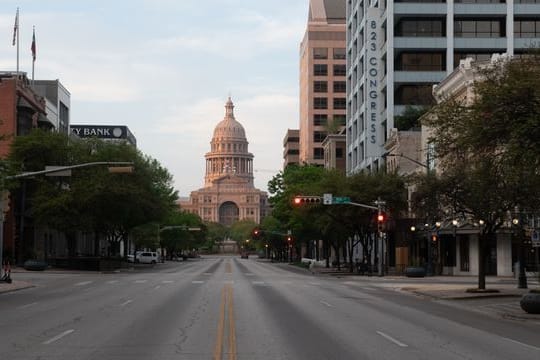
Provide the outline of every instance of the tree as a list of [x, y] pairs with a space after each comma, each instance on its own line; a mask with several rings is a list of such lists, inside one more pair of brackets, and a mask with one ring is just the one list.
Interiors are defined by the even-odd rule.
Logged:
[[401, 115], [395, 116], [394, 122], [397, 129], [401, 131], [405, 131], [409, 130], [413, 128], [420, 128], [421, 125], [419, 120], [429, 109], [429, 107], [423, 106], [415, 106], [407, 105], [404, 111]]
[[[94, 232], [96, 238], [94, 254], [100, 253], [98, 238], [102, 235], [109, 241], [109, 254], [116, 254], [119, 249], [119, 241], [127, 239], [127, 234], [138, 225], [161, 220], [174, 208], [177, 195], [172, 186], [172, 176], [156, 160], [144, 155], [134, 147], [127, 144], [114, 144], [95, 139], [87, 140], [74, 139], [60, 133], [53, 133], [37, 130], [24, 137], [18, 137], [14, 140], [9, 159], [19, 171], [34, 171], [41, 170], [48, 165], [66, 166], [84, 163], [104, 161], [129, 161], [134, 163], [135, 171], [130, 174], [110, 174], [105, 167], [90, 167], [72, 170], [72, 176], [63, 178], [53, 177], [40, 177], [22, 182], [22, 186], [27, 186], [25, 193], [29, 199], [28, 208], [36, 224], [46, 225], [64, 232], [69, 239], [73, 239], [76, 231]], [[71, 245], [70, 254], [73, 255]]]
[[475, 222], [484, 221], [479, 237], [478, 262], [479, 266], [478, 289], [485, 289], [485, 264], [488, 239], [493, 239], [515, 210], [535, 212], [539, 210], [540, 196], [540, 175], [538, 171], [540, 163], [538, 142], [540, 118], [540, 58], [537, 53], [524, 57], [501, 61], [479, 70], [480, 79], [474, 85], [474, 99], [450, 98], [435, 107], [430, 115], [425, 117], [425, 124], [433, 129], [433, 135], [429, 140], [435, 147], [441, 174], [437, 179], [421, 179], [416, 204], [438, 201], [443, 209], [449, 209], [453, 214]]

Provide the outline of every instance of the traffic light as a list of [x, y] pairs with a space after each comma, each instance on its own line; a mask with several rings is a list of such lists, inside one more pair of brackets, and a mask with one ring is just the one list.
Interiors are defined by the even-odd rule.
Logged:
[[253, 239], [257, 239], [259, 238], [261, 234], [261, 230], [258, 228], [254, 228], [252, 232], [252, 237]]
[[320, 196], [295, 196], [293, 200], [293, 204], [297, 206], [312, 204], [321, 204], [322, 201]]
[[379, 233], [384, 231], [384, 225], [387, 219], [386, 218], [386, 214], [383, 212], [379, 211], [377, 215], [377, 225]]
[[431, 238], [432, 243], [436, 243], [438, 240], [438, 236], [437, 234], [433, 234], [432, 233]]

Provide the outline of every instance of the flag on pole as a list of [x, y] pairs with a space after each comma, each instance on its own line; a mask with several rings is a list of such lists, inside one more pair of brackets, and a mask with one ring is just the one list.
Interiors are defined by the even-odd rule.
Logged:
[[17, 35], [18, 31], [19, 23], [19, 8], [17, 8], [17, 9], [14, 26], [13, 34], [13, 38], [12, 45], [15, 46], [16, 42]]
[[35, 62], [36, 58], [36, 48], [35, 31], [35, 27], [33, 30], [33, 35], [31, 47], [33, 61]]

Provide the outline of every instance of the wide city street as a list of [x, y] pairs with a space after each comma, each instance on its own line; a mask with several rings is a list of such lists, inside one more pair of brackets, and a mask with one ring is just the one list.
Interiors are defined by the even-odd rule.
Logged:
[[276, 264], [253, 257], [242, 259], [238, 256], [209, 256], [182, 262], [169, 262], [116, 273], [61, 272], [57, 271], [14, 273], [16, 278], [32, 283], [34, 287], [0, 294], [0, 359], [13, 360], [81, 360], [85, 359], [102, 360], [243, 359], [247, 360], [390, 359], [476, 359], [527, 360], [540, 359], [540, 322], [500, 318], [458, 306], [381, 286], [367, 277], [336, 277], [312, 274], [308, 271], [286, 264]]

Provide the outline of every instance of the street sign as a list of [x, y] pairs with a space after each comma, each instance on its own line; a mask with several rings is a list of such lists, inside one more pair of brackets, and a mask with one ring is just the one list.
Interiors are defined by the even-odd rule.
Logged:
[[334, 197], [332, 203], [335, 204], [346, 204], [350, 202], [350, 197]]
[[333, 195], [329, 193], [325, 193], [324, 195], [323, 193], [323, 205], [331, 205], [333, 202]]

